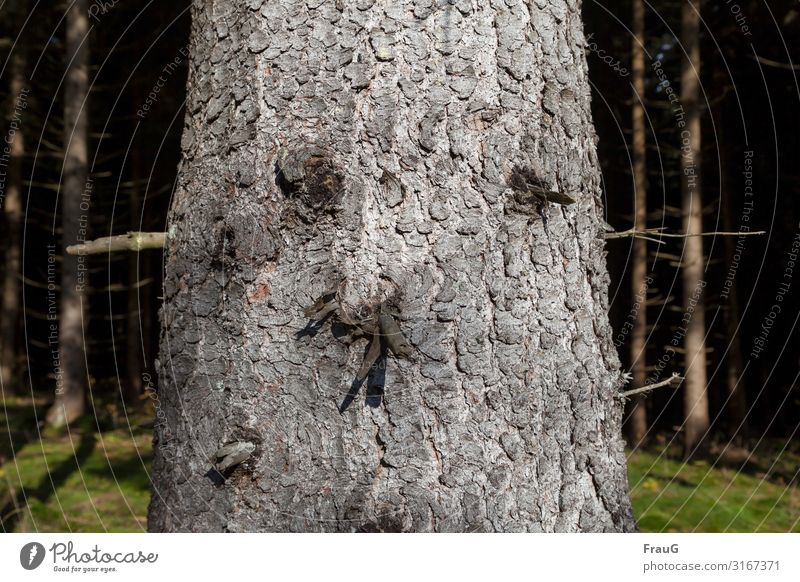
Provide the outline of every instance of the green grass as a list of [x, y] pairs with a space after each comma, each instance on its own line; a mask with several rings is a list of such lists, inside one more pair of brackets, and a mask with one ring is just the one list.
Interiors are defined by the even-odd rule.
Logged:
[[[43, 402], [7, 398], [0, 412], [0, 531], [79, 532], [120, 532], [145, 530], [151, 459], [151, 431], [145, 427], [148, 415], [141, 413], [130, 419], [131, 428], [118, 411], [107, 405], [97, 412], [101, 431], [92, 416], [70, 428], [69, 433], [37, 430], [36, 415], [41, 420], [45, 410]], [[629, 458], [629, 479], [635, 514], [642, 530], [651, 532], [800, 531], [800, 493], [797, 484], [800, 450], [783, 450], [783, 442], [771, 441], [761, 446], [749, 460], [723, 466], [706, 460], [686, 464], [664, 452], [663, 446], [633, 453]]]
[[749, 460], [726, 464], [712, 461], [693, 461], [688, 463], [672, 458], [658, 450], [639, 451], [629, 456], [629, 480], [634, 513], [643, 532], [800, 532], [800, 491], [797, 486], [797, 472], [800, 467], [800, 455], [797, 450], [783, 450], [783, 442], [771, 441], [760, 445]]
[[[6, 399], [7, 416], [0, 407], [0, 477], [0, 531], [77, 532], [124, 532], [145, 530], [147, 506], [149, 501], [149, 474], [151, 461], [151, 432], [145, 428], [129, 428], [125, 422], [118, 428], [113, 428], [110, 414], [105, 409], [100, 413], [102, 432], [98, 432], [94, 419], [87, 419], [66, 431], [52, 432], [38, 432], [34, 409], [40, 421], [45, 409], [27, 400]], [[133, 425], [142, 420], [141, 415], [130, 420]]]

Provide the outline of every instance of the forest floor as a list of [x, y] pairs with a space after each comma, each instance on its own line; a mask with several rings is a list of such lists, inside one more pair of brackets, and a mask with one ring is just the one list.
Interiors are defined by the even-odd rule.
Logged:
[[[152, 455], [151, 427], [146, 413], [126, 416], [113, 408], [103, 407], [65, 432], [40, 431], [37, 426], [45, 411], [45, 403], [7, 397], [0, 414], [0, 531], [77, 532], [145, 532]], [[800, 446], [796, 443], [787, 448], [785, 440], [763, 440], [751, 456], [741, 455], [724, 463], [718, 460], [683, 462], [664, 444], [629, 453], [629, 479], [635, 514], [642, 531], [651, 532], [800, 532]]]

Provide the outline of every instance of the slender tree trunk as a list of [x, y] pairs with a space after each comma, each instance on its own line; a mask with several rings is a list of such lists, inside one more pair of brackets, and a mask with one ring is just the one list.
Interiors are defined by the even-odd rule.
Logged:
[[[134, 404], [138, 402], [143, 390], [142, 372], [144, 355], [143, 350], [143, 335], [141, 331], [141, 318], [144, 314], [140, 312], [142, 288], [138, 284], [143, 279], [142, 268], [146, 253], [131, 253], [128, 258], [127, 320], [126, 331], [126, 379], [123, 396], [127, 404]], [[143, 231], [141, 223], [141, 207], [140, 182], [142, 175], [139, 148], [134, 147], [131, 152], [131, 189], [129, 203], [129, 209], [130, 215], [129, 224], [131, 232]]]
[[10, 86], [9, 117], [10, 128], [6, 144], [9, 148], [7, 155], [3, 155], [0, 171], [3, 175], [4, 191], [0, 190], [4, 223], [4, 237], [5, 259], [3, 267], [2, 304], [0, 316], [0, 382], [4, 391], [18, 392], [19, 388], [16, 379], [16, 374], [19, 352], [17, 337], [20, 319], [21, 279], [21, 231], [23, 216], [22, 191], [22, 164], [24, 153], [24, 115], [27, 104], [28, 89], [25, 83], [25, 61], [24, 44], [18, 44], [12, 57]]
[[[748, 408], [745, 394], [744, 371], [744, 359], [739, 331], [740, 313], [736, 280], [727, 292], [724, 314], [729, 349], [726, 361], [727, 412], [726, 417], [730, 436], [740, 445], [748, 434], [747, 412]], [[733, 217], [740, 206], [734, 193], [736, 184], [740, 174], [737, 170], [737, 166], [732, 160], [730, 143], [726, 137], [726, 120], [723, 109], [719, 131], [722, 157], [721, 178], [723, 209], [723, 220], [724, 230], [728, 232], [738, 232], [741, 227]], [[725, 264], [730, 266], [740, 259], [735, 259], [737, 252], [737, 246], [743, 243], [746, 237], [738, 237], [724, 236]]]
[[[599, 177], [579, 5], [522, 3], [345, 2], [292, 0], [222, 4], [209, 0], [195, 2], [183, 157], [169, 223], [159, 374], [159, 399], [164, 415], [156, 424], [151, 531], [633, 531], [621, 434], [620, 370], [607, 317], [607, 276], [600, 225]], [[574, 205], [544, 205], [545, 226], [530, 193], [549, 190], [578, 200]], [[313, 326], [303, 312], [322, 295], [334, 312]], [[545, 188], [523, 185], [535, 179], [519, 169], [529, 166], [540, 175]], [[357, 371], [377, 355], [362, 386]], [[370, 338], [380, 351], [365, 348]]]
[[[140, 266], [142, 257], [142, 253], [131, 253], [128, 259], [127, 321], [126, 330], [126, 379], [123, 396], [126, 403], [131, 404], [137, 403], [142, 392], [143, 387], [142, 380], [142, 362], [143, 358], [142, 343], [142, 335], [140, 331], [140, 293], [141, 289], [138, 284], [141, 279]], [[132, 193], [130, 202], [132, 210], [138, 206], [137, 193]]]
[[[632, 81], [634, 91], [632, 111], [632, 141], [634, 196], [634, 229], [644, 231], [647, 226], [647, 185], [645, 113], [642, 103], [645, 98], [645, 9], [643, 0], [633, 0]], [[633, 316], [630, 347], [630, 359], [634, 386], [645, 386], [647, 377], [646, 354], [647, 328], [646, 305], [648, 284], [647, 269], [647, 240], [634, 237], [633, 247], [631, 285], [632, 305], [636, 306]], [[629, 435], [631, 443], [634, 448], [642, 445], [648, 430], [646, 402], [644, 396], [640, 395], [632, 399], [629, 421]]]
[[[88, 180], [88, 116], [87, 105], [89, 61], [88, 42], [88, 0], [75, 0], [68, 9], [66, 20], [66, 45], [67, 67], [64, 83], [65, 126], [64, 131], [65, 154], [62, 185], [60, 192], [62, 216], [62, 239], [65, 247], [85, 239], [88, 220], [87, 211], [92, 187]], [[59, 356], [62, 375], [57, 383], [55, 401], [48, 413], [47, 420], [53, 427], [68, 424], [84, 413], [87, 378], [83, 342], [83, 313], [89, 313], [81, 290], [86, 283], [85, 257], [79, 257], [63, 252], [62, 259], [61, 292], [59, 323]]]
[[[727, 418], [730, 434], [740, 444], [747, 436], [749, 428], [747, 421], [747, 404], [743, 374], [744, 370], [744, 362], [739, 331], [740, 314], [738, 298], [738, 294], [735, 283], [730, 290], [724, 315], [729, 345], [729, 353], [726, 365], [727, 409]], [[736, 252], [734, 248], [737, 240], [732, 237], [725, 237], [725, 247], [726, 263], [729, 264]], [[734, 232], [731, 227], [738, 228], [729, 215], [724, 219], [726, 232]], [[733, 212], [732, 204], [728, 204], [729, 208], [724, 211], [725, 216]]]
[[[691, 236], [684, 239], [685, 243], [682, 262], [683, 318], [681, 325], [685, 333], [684, 432], [684, 450], [687, 457], [704, 450], [704, 439], [709, 427], [705, 338], [704, 290], [705, 286], [703, 240], [701, 236]], [[683, 173], [682, 184], [682, 208], [684, 232], [688, 234], [699, 234], [703, 231], [701, 184], [700, 171], [701, 165], [700, 40], [700, 25], [699, 3], [688, 0], [682, 6], [682, 44], [686, 54], [682, 65], [681, 84], [681, 100], [686, 116], [686, 125], [681, 132], [682, 148], [681, 164]]]

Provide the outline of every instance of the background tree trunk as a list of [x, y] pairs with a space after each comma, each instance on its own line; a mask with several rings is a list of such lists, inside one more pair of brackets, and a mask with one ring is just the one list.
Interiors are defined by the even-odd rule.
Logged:
[[[9, 109], [9, 119], [14, 132], [7, 135], [9, 150], [7, 159], [3, 159], [4, 191], [0, 191], [2, 196], [4, 255], [2, 294], [2, 309], [0, 317], [0, 384], [4, 392], [21, 392], [22, 383], [17, 382], [16, 374], [20, 353], [17, 337], [20, 319], [21, 290], [22, 223], [23, 215], [22, 192], [22, 164], [24, 153], [24, 119], [28, 90], [25, 81], [25, 65], [26, 47], [21, 41], [11, 59], [11, 71]], [[23, 22], [27, 3], [22, 3], [14, 17], [16, 22]]]
[[[88, 116], [87, 105], [89, 64], [88, 29], [88, 0], [75, 0], [68, 9], [66, 19], [66, 45], [67, 67], [64, 83], [64, 135], [65, 153], [62, 186], [60, 192], [62, 211], [62, 240], [65, 247], [85, 239], [88, 218], [81, 218], [85, 213], [81, 208], [85, 195], [90, 194], [88, 183]], [[85, 271], [79, 273], [80, 263], [86, 259], [63, 252], [62, 259], [58, 354], [62, 375], [56, 389], [56, 399], [47, 415], [48, 424], [61, 427], [80, 417], [85, 410], [85, 388], [87, 381], [83, 340], [83, 311], [88, 312], [81, 288], [84, 284]]]
[[[727, 433], [733, 443], [740, 445], [746, 441], [749, 431], [748, 412], [749, 408], [746, 400], [744, 372], [745, 367], [741, 341], [742, 332], [740, 328], [742, 322], [738, 296], [738, 278], [722, 296], [727, 343], [726, 356], [724, 360], [726, 392], [725, 409], [725, 420]], [[732, 144], [736, 143], [730, 135], [728, 123], [730, 118], [724, 102], [719, 104], [720, 112], [718, 128], [720, 157], [720, 179], [723, 229], [728, 232], [736, 232], [743, 228], [738, 221], [742, 206], [742, 202], [736, 194], [741, 175], [734, 160]], [[723, 236], [725, 264], [731, 266], [736, 265], [737, 270], [745, 244], [745, 236]], [[723, 70], [715, 71], [715, 83], [718, 88], [724, 88], [726, 80]]]
[[[645, 97], [645, 9], [643, 0], [633, 0], [632, 5], [633, 9], [632, 70], [632, 83], [634, 91], [632, 110], [632, 139], [634, 202], [634, 230], [643, 231], [647, 228], [647, 182], [645, 114], [643, 104]], [[634, 315], [630, 347], [630, 359], [634, 387], [641, 387], [647, 383], [647, 363], [646, 359], [647, 331], [646, 303], [647, 297], [647, 241], [642, 238], [633, 238], [633, 246], [631, 283], [632, 305], [638, 305]], [[642, 444], [647, 433], [647, 415], [646, 402], [643, 394], [632, 398], [629, 422], [629, 430], [630, 444], [635, 448]]]
[[[682, 261], [682, 277], [684, 318], [681, 324], [685, 332], [684, 433], [684, 450], [687, 457], [703, 450], [705, 437], [709, 427], [705, 338], [706, 333], [704, 308], [705, 268], [702, 236], [690, 236], [685, 239]], [[682, 186], [682, 208], [684, 233], [697, 235], [703, 232], [701, 184], [700, 176], [701, 156], [700, 49], [700, 22], [699, 5], [687, 0], [682, 7], [682, 25], [681, 42], [685, 51], [681, 76], [681, 100], [686, 116], [686, 125], [681, 132], [682, 145], [681, 165], [683, 173]]]
[[[147, 286], [139, 283], [144, 279], [146, 253], [131, 253], [128, 257], [127, 317], [126, 326], [126, 380], [123, 391], [123, 397], [126, 404], [138, 405], [143, 391], [143, 368], [147, 355], [143, 331], [147, 300], [145, 293]], [[131, 185], [129, 199], [129, 226], [131, 232], [139, 232], [147, 230], [143, 225], [143, 201], [140, 192], [141, 184], [144, 183], [141, 165], [141, 157], [138, 146], [131, 150]], [[134, 94], [138, 97], [141, 93], [137, 90]], [[136, 110], [135, 104], [132, 109], [135, 116]]]
[[[161, 417], [156, 426], [151, 531], [632, 531], [635, 527], [630, 508], [621, 433], [620, 370], [607, 318], [607, 277], [600, 223], [599, 177], [579, 5], [499, 1], [438, 6], [431, 2], [252, 1], [237, 3], [195, 2], [182, 165], [170, 215], [159, 368]], [[362, 387], [355, 379], [367, 345], [337, 315], [311, 327], [302, 311], [331, 289], [337, 289], [340, 314], [363, 319], [384, 303], [412, 348], [406, 360], [384, 352]], [[546, 228], [535, 208], [513, 200], [508, 183], [516, 166], [534, 167], [547, 187], [577, 199], [576, 205], [546, 207]], [[224, 471], [225, 482], [211, 469], [216, 450], [238, 442], [246, 460]]]

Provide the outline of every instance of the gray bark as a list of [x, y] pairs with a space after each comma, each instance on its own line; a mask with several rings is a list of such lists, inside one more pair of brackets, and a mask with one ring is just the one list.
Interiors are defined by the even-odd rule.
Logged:
[[[160, 419], [156, 426], [150, 529], [156, 531], [633, 531], [621, 435], [620, 371], [607, 318], [607, 276], [600, 228], [600, 188], [579, 5], [497, 0], [484, 3], [294, 0], [223, 3], [208, 1], [194, 3], [184, 154], [169, 221], [159, 374]], [[355, 380], [369, 342], [348, 321], [374, 322], [379, 308], [394, 316], [411, 350], [408, 358], [396, 358], [386, 340], [362, 387]], [[535, 169], [547, 187], [578, 200], [570, 206], [549, 205], [546, 228], [533, 206], [526, 211], [508, 185], [515, 166]], [[309, 326], [303, 311], [333, 288], [338, 308], [322, 325]]]

